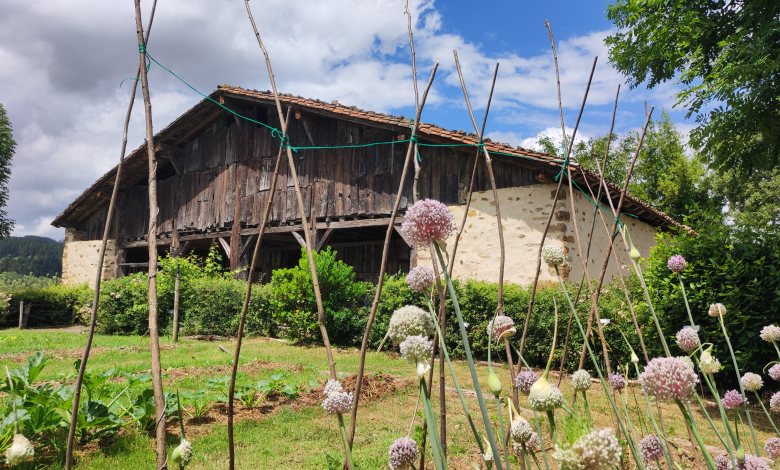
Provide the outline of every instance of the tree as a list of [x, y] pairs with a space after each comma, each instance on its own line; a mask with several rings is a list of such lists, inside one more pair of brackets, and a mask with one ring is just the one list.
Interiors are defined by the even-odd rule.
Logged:
[[8, 237], [13, 229], [14, 223], [9, 217], [5, 209], [8, 198], [8, 184], [10, 177], [12, 158], [15, 150], [16, 144], [13, 138], [12, 126], [8, 118], [4, 107], [0, 103], [0, 238]]
[[673, 79], [682, 87], [677, 94], [677, 105], [686, 108], [689, 116], [695, 115], [699, 126], [691, 133], [691, 143], [718, 172], [732, 171], [744, 183], [780, 164], [780, 63], [778, 59], [780, 2], [773, 0], [618, 0], [608, 8], [607, 16], [619, 30], [605, 40], [610, 49], [610, 59], [616, 68], [627, 76], [632, 87], [644, 83], [650, 88]]

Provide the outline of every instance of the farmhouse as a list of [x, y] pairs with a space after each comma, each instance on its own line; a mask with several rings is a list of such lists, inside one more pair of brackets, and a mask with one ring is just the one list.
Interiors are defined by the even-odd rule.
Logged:
[[[213, 242], [220, 245], [230, 269], [247, 267], [270, 188], [279, 141], [269, 128], [238, 117], [224, 108], [271, 127], [280, 128], [272, 93], [222, 86], [155, 135], [158, 160], [158, 243], [161, 256], [178, 243], [180, 251], [205, 253]], [[290, 109], [289, 144], [298, 148], [294, 155], [309, 220], [316, 230], [316, 248], [332, 246], [341, 259], [353, 266], [361, 279], [377, 280], [382, 247], [410, 135], [410, 119], [289, 95], [281, 95], [283, 109]], [[483, 143], [492, 155], [507, 248], [506, 281], [526, 284], [533, 279], [536, 254], [552, 203], [556, 176], [563, 164], [557, 157], [491, 142]], [[448, 130], [429, 124], [420, 124], [419, 138], [420, 148], [419, 197], [435, 198], [451, 207], [458, 225], [463, 215], [478, 142], [475, 135]], [[107, 279], [147, 268], [148, 215], [146, 150], [143, 145], [126, 158], [121, 175], [120, 189], [103, 275]], [[63, 283], [92, 282], [111, 192], [118, 168], [114, 168], [89, 187], [53, 221], [53, 226], [66, 228], [63, 262]], [[455, 277], [497, 280], [498, 239], [493, 198], [483, 161], [477, 168], [474, 191], [454, 270]], [[273, 269], [295, 265], [300, 255], [302, 225], [287, 165], [283, 158], [269, 226], [261, 251], [257, 274], [268, 278]], [[568, 194], [562, 194], [547, 237], [569, 250], [569, 276], [577, 280], [583, 274], [577, 258], [573, 224], [575, 217], [584, 238], [589, 233], [595, 206], [579, 191], [575, 193], [576, 213], [572, 213]], [[634, 217], [623, 216], [637, 249], [646, 254], [653, 243], [655, 230], [680, 226], [677, 222], [642, 201], [628, 195], [623, 210]], [[403, 272], [431, 255], [412, 250], [396, 230], [391, 244], [388, 273]], [[597, 274], [609, 241], [598, 221], [588, 265]], [[580, 188], [597, 187], [598, 178], [577, 168], [572, 177]], [[412, 175], [404, 186], [401, 214], [412, 201]], [[617, 257], [626, 261], [626, 253], [620, 246]], [[621, 266], [612, 261], [609, 276]], [[543, 270], [542, 279], [552, 279], [552, 273]], [[618, 190], [612, 187], [612, 197], [617, 200]]]

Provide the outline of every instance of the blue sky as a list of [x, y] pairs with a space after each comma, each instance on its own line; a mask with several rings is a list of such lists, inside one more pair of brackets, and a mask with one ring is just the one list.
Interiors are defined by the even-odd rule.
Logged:
[[[102, 0], [52, 0], [42, 3], [23, 0], [5, 0], [0, 23], [0, 98], [12, 121], [18, 146], [12, 170], [8, 211], [17, 222], [15, 235], [35, 234], [62, 238], [62, 230], [49, 226], [52, 219], [117, 160], [128, 89], [119, 85], [134, 73], [138, 58], [131, 2], [106, 2]], [[452, 49], [457, 48], [477, 117], [480, 121], [495, 61], [502, 62], [487, 131], [488, 137], [515, 145], [533, 146], [540, 134], [560, 139], [552, 56], [544, 20], [550, 19], [557, 41], [567, 128], [573, 126], [594, 55], [600, 58], [578, 136], [585, 139], [607, 133], [615, 90], [625, 79], [610, 66], [603, 40], [612, 28], [605, 15], [608, 2], [550, 1], [546, 2], [413, 0], [409, 3], [414, 19], [419, 74], [422, 87], [435, 60], [441, 64], [422, 120], [453, 129], [472, 130], [454, 69]], [[404, 0], [252, 0], [251, 5], [272, 60], [281, 91], [393, 114], [414, 115]], [[159, 3], [148, 51], [206, 93], [225, 83], [263, 90], [270, 86], [241, 0], [167, 0]], [[665, 84], [653, 90], [622, 88], [616, 129], [619, 133], [639, 128], [644, 120], [643, 100], [672, 112], [672, 119], [685, 136], [693, 124], [673, 110], [675, 85]], [[160, 129], [198, 101], [199, 97], [156, 66], [150, 72], [155, 128]], [[135, 148], [143, 139], [142, 107], [137, 105], [129, 136], [129, 148]], [[152, 1], [143, 0], [144, 12]]]

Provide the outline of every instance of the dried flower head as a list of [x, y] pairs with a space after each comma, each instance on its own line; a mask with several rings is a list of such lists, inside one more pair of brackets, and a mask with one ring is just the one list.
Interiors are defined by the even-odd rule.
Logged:
[[678, 254], [670, 257], [667, 262], [667, 266], [670, 271], [677, 273], [682, 272], [685, 268], [687, 263], [684, 257]]
[[22, 434], [16, 433], [18, 434], [14, 434], [11, 446], [6, 449], [5, 454], [6, 462], [10, 468], [20, 464], [32, 461], [34, 456], [34, 449], [31, 442]]
[[558, 246], [552, 245], [545, 245], [542, 250], [542, 257], [545, 262], [551, 267], [555, 267], [559, 266], [564, 263], [566, 259], [565, 254], [562, 248]]
[[765, 452], [769, 458], [774, 459], [780, 459], [780, 438], [774, 437], [767, 439], [765, 443], [764, 448]]
[[736, 390], [730, 390], [726, 392], [721, 400], [723, 407], [727, 410], [732, 410], [740, 408], [747, 404], [747, 400], [741, 393]]
[[407, 437], [402, 437], [395, 440], [389, 449], [389, 466], [391, 470], [404, 470], [413, 468], [414, 465], [419, 456], [419, 450], [416, 441]]
[[406, 337], [416, 335], [431, 336], [435, 330], [435, 326], [429, 313], [418, 307], [411, 305], [407, 305], [396, 310], [392, 315], [388, 325], [388, 337], [396, 344], [400, 344]]
[[333, 379], [329, 379], [326, 383], [323, 390], [326, 395], [337, 392], [342, 392], [343, 388], [342, 384], [337, 380]]
[[564, 450], [557, 448], [553, 456], [558, 461], [560, 470], [606, 470], [619, 467], [622, 451], [620, 444], [613, 431], [609, 428], [593, 431], [579, 438], [571, 448]]
[[425, 291], [433, 286], [435, 279], [434, 273], [431, 267], [419, 265], [410, 270], [406, 277], [406, 283], [411, 290], [419, 292]]
[[583, 369], [579, 369], [572, 374], [571, 379], [572, 386], [575, 391], [586, 391], [591, 387], [592, 383], [591, 376], [589, 372]]
[[512, 421], [510, 429], [510, 435], [513, 441], [522, 444], [526, 444], [534, 433], [533, 429], [529, 422], [524, 417], [517, 416]]
[[780, 327], [773, 324], [762, 327], [760, 334], [761, 339], [768, 342], [780, 342]]
[[186, 439], [182, 438], [179, 445], [173, 450], [171, 457], [171, 461], [177, 465], [175, 466], [187, 466], [191, 460], [193, 455], [193, 451], [192, 444]]
[[[737, 470], [771, 470], [771, 467], [761, 458], [751, 455], [745, 455], [745, 460], [737, 465]], [[714, 458], [717, 470], [735, 470], [731, 460], [728, 455], [719, 455]]]
[[768, 374], [773, 380], [780, 381], [780, 363], [776, 363], [769, 369]]
[[716, 317], [726, 315], [727, 311], [726, 307], [721, 303], [714, 303], [709, 306], [708, 313], [709, 317]]
[[622, 390], [625, 386], [626, 383], [623, 375], [618, 373], [610, 373], [608, 379], [611, 387], [615, 390]]
[[763, 387], [764, 383], [762, 377], [759, 375], [751, 372], [747, 372], [742, 376], [741, 380], [741, 384], [745, 391], [752, 392], [757, 392]]
[[698, 348], [701, 344], [697, 331], [693, 327], [687, 326], [681, 329], [676, 335], [676, 341], [678, 346], [684, 351], [689, 353], [693, 351]]
[[352, 409], [353, 394], [350, 392], [340, 391], [338, 392], [334, 392], [330, 394], [323, 400], [322, 405], [323, 408], [327, 414], [344, 414]]
[[523, 394], [528, 395], [533, 384], [537, 381], [538, 377], [537, 374], [530, 370], [523, 370], [515, 376], [514, 383], [516, 388], [522, 392]]
[[495, 341], [497, 342], [505, 337], [510, 337], [516, 333], [516, 330], [514, 326], [514, 321], [509, 317], [505, 315], [497, 315], [494, 320], [492, 320], [488, 323], [487, 330], [488, 335]]
[[656, 461], [663, 457], [663, 443], [659, 437], [655, 435], [647, 435], [641, 439], [639, 443], [640, 451], [646, 463]]
[[411, 363], [428, 363], [431, 357], [433, 345], [431, 340], [424, 336], [420, 335], [415, 335], [409, 336], [400, 344], [400, 350], [402, 357]]
[[446, 205], [438, 201], [430, 199], [424, 199], [418, 201], [408, 208], [401, 227], [401, 231], [406, 241], [419, 249], [426, 250], [431, 242], [444, 240], [450, 236], [454, 229], [453, 220], [453, 215], [449, 210]]
[[684, 400], [692, 395], [699, 380], [692, 367], [681, 358], [677, 357], [662, 357], [652, 359], [640, 375], [639, 380], [643, 390], [646, 394], [662, 401], [679, 400]]
[[776, 392], [771, 396], [770, 401], [770, 411], [773, 413], [780, 414], [780, 392]]
[[531, 386], [528, 397], [532, 409], [536, 411], [550, 411], [561, 406], [563, 402], [563, 396], [559, 388], [553, 385], [543, 376], [542, 376]]

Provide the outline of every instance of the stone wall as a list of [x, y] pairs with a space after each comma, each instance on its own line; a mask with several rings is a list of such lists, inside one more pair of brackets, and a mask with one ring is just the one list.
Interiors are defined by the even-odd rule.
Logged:
[[[79, 240], [78, 234], [69, 229], [66, 233], [62, 261], [62, 283], [70, 285], [87, 283], [91, 288], [95, 288], [95, 276], [98, 262], [101, 240]], [[118, 272], [118, 260], [115, 240], [108, 240], [103, 266], [102, 279], [111, 279], [116, 277]]]
[[[552, 204], [555, 187], [552, 183], [498, 190], [506, 250], [505, 283], [530, 284], [535, 274], [537, 252]], [[455, 261], [454, 277], [462, 279], [474, 278], [496, 282], [498, 278], [499, 256], [499, 243], [492, 192], [475, 192]], [[547, 243], [555, 243], [567, 250], [567, 262], [561, 271], [568, 279], [579, 281], [583, 275], [582, 264], [578, 255], [570, 200], [566, 190], [559, 199], [548, 234]], [[608, 246], [608, 238], [598, 215], [588, 262], [588, 271], [592, 277], [597, 277], [600, 272]], [[654, 243], [655, 228], [651, 225], [624, 215], [622, 219], [627, 225], [635, 246], [645, 257]], [[587, 240], [593, 218], [594, 206], [580, 193], [575, 191], [576, 220], [580, 234], [583, 250], [587, 250]], [[623, 265], [630, 265], [627, 253], [619, 236], [615, 244], [618, 260], [617, 264], [613, 256], [608, 267], [606, 280], [610, 280]], [[556, 282], [555, 272], [543, 263], [540, 277], [541, 281]], [[453, 205], [449, 207], [459, 228], [465, 205]], [[430, 252], [420, 250], [417, 254], [417, 263], [430, 263]], [[448, 239], [448, 250], [451, 254], [454, 238]], [[604, 213], [606, 223], [611, 226], [612, 217]]]

